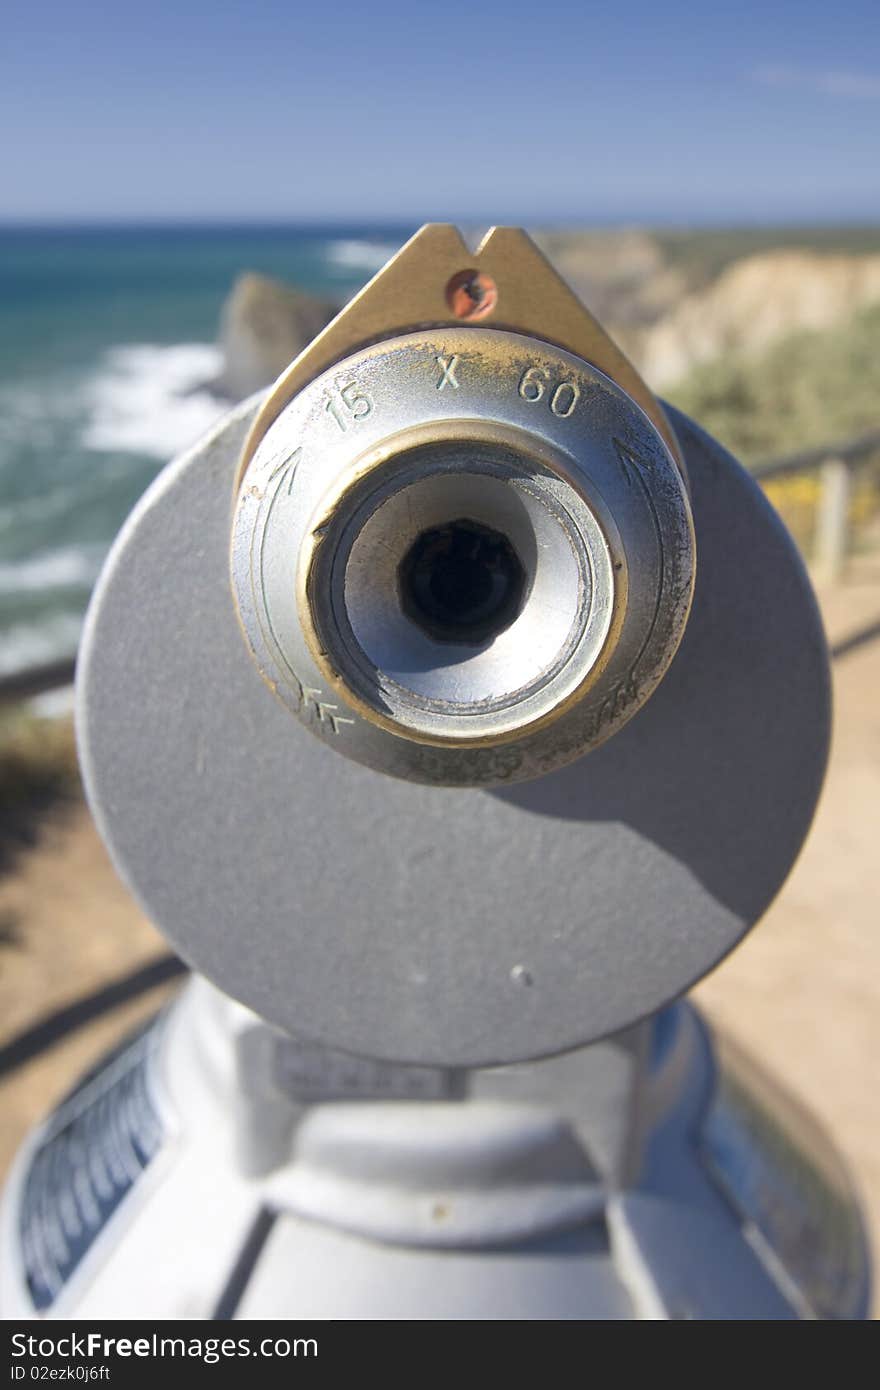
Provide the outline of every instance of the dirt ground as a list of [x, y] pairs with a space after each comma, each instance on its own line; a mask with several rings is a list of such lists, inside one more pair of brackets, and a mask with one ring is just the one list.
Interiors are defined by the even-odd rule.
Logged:
[[[831, 759], [822, 799], [805, 847], [787, 883], [766, 916], [737, 951], [694, 991], [694, 997], [712, 1018], [802, 1098], [826, 1126], [849, 1163], [866, 1210], [876, 1261], [880, 1270], [880, 1089], [876, 1080], [880, 1054], [880, 864], [880, 564], [861, 566], [854, 581], [820, 596], [831, 648], [838, 651], [833, 662], [835, 713]], [[875, 1316], [880, 1316], [880, 1288], [875, 1287]]]
[[[880, 563], [873, 573], [863, 565], [846, 584], [822, 597], [831, 646], [851, 645], [835, 657], [835, 737], [828, 781], [811, 837], [787, 885], [761, 924], [738, 951], [695, 991], [696, 998], [712, 1017], [792, 1088], [827, 1125], [850, 1164], [866, 1208], [876, 1250], [880, 1253], [880, 1094], [875, 1075], [880, 1056], [880, 933], [878, 929], [878, 831], [880, 799]], [[52, 813], [36, 846], [19, 855], [0, 880], [0, 1050], [43, 1017], [151, 961], [165, 950], [163, 941], [139, 913], [117, 881], [85, 808], [79, 804]], [[0, 1076], [0, 1174], [6, 1169], [23, 1134], [107, 1046], [155, 1006], [171, 986], [165, 984], [109, 1012]]]

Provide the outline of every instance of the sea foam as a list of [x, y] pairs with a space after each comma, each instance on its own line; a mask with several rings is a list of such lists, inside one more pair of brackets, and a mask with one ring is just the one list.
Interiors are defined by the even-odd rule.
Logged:
[[39, 623], [15, 623], [3, 631], [0, 643], [0, 676], [16, 673], [76, 652], [83, 619], [79, 613], [66, 611], [45, 616]]
[[362, 271], [366, 274], [372, 274], [379, 270], [399, 248], [395, 243], [381, 243], [356, 239], [344, 239], [330, 242], [325, 250], [325, 260], [332, 267], [337, 267], [346, 271]]
[[204, 387], [220, 375], [223, 354], [212, 344], [192, 343], [167, 346], [132, 344], [109, 349], [87, 388], [89, 411], [80, 442], [85, 448], [101, 452], [128, 452], [167, 460], [196, 441], [229, 407]]
[[0, 595], [21, 594], [71, 588], [90, 589], [96, 578], [106, 549], [105, 545], [84, 545], [65, 547], [16, 562], [0, 562]]

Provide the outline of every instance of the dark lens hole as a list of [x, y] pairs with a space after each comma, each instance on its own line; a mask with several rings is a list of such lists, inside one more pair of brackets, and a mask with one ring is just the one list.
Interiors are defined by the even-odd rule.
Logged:
[[462, 518], [422, 532], [408, 551], [399, 568], [399, 583], [402, 606], [408, 617], [435, 640], [480, 645], [489, 642], [512, 623], [520, 612], [526, 585], [525, 571], [509, 540], [499, 532], [474, 521]]

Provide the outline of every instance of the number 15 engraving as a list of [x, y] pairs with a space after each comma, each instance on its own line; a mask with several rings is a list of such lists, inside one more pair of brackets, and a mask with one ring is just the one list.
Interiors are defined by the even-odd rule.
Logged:
[[325, 410], [334, 420], [341, 431], [345, 432], [352, 422], [365, 418], [373, 409], [373, 400], [356, 383], [352, 382], [333, 393], [328, 395], [325, 404]]

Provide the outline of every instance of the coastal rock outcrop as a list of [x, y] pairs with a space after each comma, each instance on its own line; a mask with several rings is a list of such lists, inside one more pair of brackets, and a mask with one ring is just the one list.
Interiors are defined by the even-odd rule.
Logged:
[[294, 287], [253, 272], [246, 272], [236, 280], [223, 308], [220, 329], [220, 341], [224, 362], [217, 390], [237, 401], [272, 383], [288, 365], [337, 312], [337, 306]]

